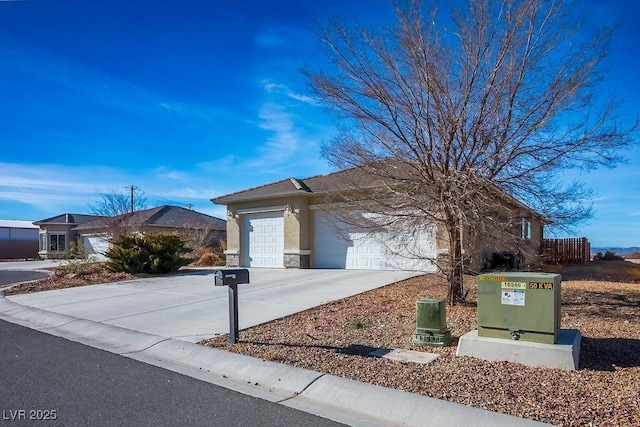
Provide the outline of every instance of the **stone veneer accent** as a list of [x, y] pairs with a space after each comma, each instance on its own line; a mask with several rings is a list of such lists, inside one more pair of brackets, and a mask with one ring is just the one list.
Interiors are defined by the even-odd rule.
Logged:
[[284, 268], [297, 268], [308, 269], [310, 266], [310, 255], [292, 254], [288, 254], [284, 253]]
[[240, 265], [240, 255], [238, 254], [226, 254], [226, 266], [229, 267], [239, 267]]

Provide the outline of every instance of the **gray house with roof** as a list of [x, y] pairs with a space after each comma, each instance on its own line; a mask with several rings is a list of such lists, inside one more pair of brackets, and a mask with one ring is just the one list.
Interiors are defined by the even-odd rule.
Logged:
[[67, 256], [70, 242], [77, 242], [78, 247], [84, 249], [86, 253], [99, 259], [104, 259], [104, 253], [109, 247], [109, 241], [114, 233], [145, 232], [177, 232], [185, 235], [191, 233], [205, 233], [208, 240], [213, 244], [225, 238], [226, 232], [226, 222], [222, 219], [180, 207], [164, 205], [157, 207], [113, 217], [90, 215], [66, 214], [33, 223], [40, 226], [41, 244], [41, 250], [38, 254], [43, 258], [63, 258]]
[[50, 259], [65, 258], [68, 252], [70, 242], [76, 242], [78, 236], [75, 228], [79, 225], [102, 218], [102, 216], [70, 213], [64, 213], [59, 215], [34, 222], [33, 224], [39, 227], [39, 248], [38, 255], [44, 259]]

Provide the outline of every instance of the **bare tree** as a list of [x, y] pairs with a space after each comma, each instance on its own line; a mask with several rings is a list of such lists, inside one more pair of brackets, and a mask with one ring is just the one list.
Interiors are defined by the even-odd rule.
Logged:
[[314, 92], [340, 121], [340, 133], [323, 146], [323, 155], [338, 168], [352, 168], [354, 178], [341, 198], [351, 206], [357, 205], [383, 219], [385, 227], [412, 230], [425, 223], [440, 224], [449, 248], [446, 261], [436, 260], [449, 279], [449, 301], [453, 304], [463, 299], [464, 236], [495, 235], [517, 247], [521, 234], [514, 226], [520, 213], [530, 208], [542, 214], [549, 225], [564, 227], [590, 216], [589, 191], [575, 181], [565, 186], [562, 175], [569, 168], [611, 167], [621, 160], [619, 150], [630, 145], [638, 121], [625, 122], [616, 99], [603, 99], [596, 86], [607, 75], [603, 66], [614, 30], [608, 26], [585, 38], [585, 29], [562, 0], [469, 0], [466, 7], [442, 6], [451, 12], [445, 16], [434, 1], [425, 9], [419, 0], [399, 0], [394, 3], [397, 21], [393, 26], [368, 29], [348, 27], [329, 15], [327, 25], [318, 25], [319, 39], [331, 67], [324, 71], [304, 70]]
[[133, 219], [133, 214], [140, 210], [144, 210], [147, 206], [147, 199], [143, 192], [134, 193], [134, 186], [129, 194], [121, 192], [113, 191], [106, 193], [98, 193], [100, 200], [89, 206], [92, 214], [99, 215], [103, 217], [101, 221], [107, 229], [107, 233], [113, 238], [130, 232], [135, 229], [137, 225]]
[[216, 230], [214, 230], [211, 224], [203, 223], [184, 223], [178, 233], [188, 242], [188, 246], [193, 250], [193, 256], [197, 259], [205, 253], [208, 252], [217, 252], [222, 253], [221, 244], [221, 234]]

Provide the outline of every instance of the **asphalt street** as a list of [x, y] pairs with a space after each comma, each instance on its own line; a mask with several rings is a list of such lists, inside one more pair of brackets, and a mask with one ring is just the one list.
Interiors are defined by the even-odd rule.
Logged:
[[0, 425], [15, 426], [54, 423], [67, 426], [183, 426], [243, 426], [250, 425], [273, 426], [336, 426], [340, 424], [303, 412], [242, 394], [180, 374], [0, 320], [0, 382]]
[[9, 270], [0, 270], [0, 289], [6, 285], [16, 283], [41, 279], [49, 276], [47, 273], [38, 271]]

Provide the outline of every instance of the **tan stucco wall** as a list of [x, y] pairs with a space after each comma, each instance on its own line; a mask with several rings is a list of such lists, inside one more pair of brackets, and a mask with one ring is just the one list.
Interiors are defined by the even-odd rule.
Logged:
[[284, 220], [285, 234], [284, 247], [285, 251], [290, 250], [298, 251], [299, 250], [309, 250], [310, 240], [310, 213], [307, 199], [301, 198], [290, 200], [289, 206], [292, 208], [284, 212]]
[[[245, 215], [250, 215], [254, 209], [258, 212], [270, 212], [264, 208], [273, 208], [273, 212], [281, 212], [284, 219], [284, 252], [294, 253], [302, 251], [309, 253], [313, 236], [313, 220], [314, 210], [309, 207], [327, 201], [304, 196], [302, 197], [285, 197], [250, 201], [228, 205], [227, 230], [227, 253], [242, 255], [242, 250], [243, 220]], [[480, 271], [487, 260], [491, 258], [494, 252], [503, 251], [516, 251], [515, 246], [501, 244], [490, 236], [470, 235], [463, 229], [463, 247], [466, 255], [469, 259], [468, 267], [474, 271]], [[519, 243], [526, 249], [525, 264], [534, 264], [539, 262], [539, 250], [542, 239], [542, 226], [540, 221], [534, 218], [528, 218], [531, 222], [531, 237], [528, 241]], [[449, 247], [448, 237], [445, 227], [441, 224], [436, 224], [436, 250], [439, 257], [446, 257]], [[242, 209], [249, 212], [242, 213]]]
[[[40, 226], [39, 237], [39, 242], [43, 233], [52, 234], [66, 234], [66, 249], [68, 250], [71, 242], [77, 242], [77, 233], [70, 228], [74, 226], [75, 228], [76, 224], [48, 224], [45, 226]], [[66, 251], [62, 252], [50, 252], [47, 247], [45, 250], [38, 252], [38, 255], [43, 258], [57, 258], [66, 256]]]
[[[235, 252], [240, 254], [242, 249], [243, 220], [246, 215], [262, 212], [266, 213], [271, 211], [266, 209], [272, 208], [274, 213], [279, 212], [283, 215], [284, 223], [284, 251], [294, 251], [309, 250], [310, 239], [309, 232], [310, 215], [308, 201], [307, 197], [292, 197], [290, 198], [277, 198], [232, 204], [227, 206], [228, 217], [227, 218], [227, 252]], [[257, 211], [243, 213], [242, 210], [253, 210]]]

